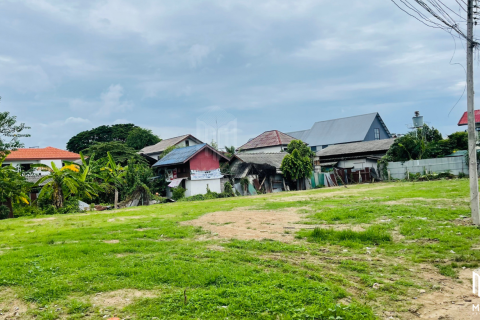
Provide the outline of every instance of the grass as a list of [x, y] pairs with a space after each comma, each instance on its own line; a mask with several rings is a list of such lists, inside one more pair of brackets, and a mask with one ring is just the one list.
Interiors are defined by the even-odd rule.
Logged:
[[[470, 250], [480, 246], [480, 230], [465, 223], [460, 217], [468, 215], [468, 180], [377, 184], [266, 195], [158, 205], [91, 214], [58, 215], [0, 221], [0, 309], [7, 310], [15, 297], [28, 308], [24, 318], [51, 319], [102, 319], [106, 316], [135, 319], [183, 319], [187, 318], [218, 319], [369, 319], [381, 318], [382, 310], [393, 310], [399, 313], [408, 312], [410, 297], [416, 296], [418, 289], [432, 286], [413, 269], [427, 264], [446, 277], [456, 278], [461, 268], [477, 268], [480, 261], [480, 250]], [[299, 208], [306, 213], [307, 224], [327, 226], [298, 232], [296, 241], [290, 243], [268, 240], [226, 240], [211, 238], [205, 229], [180, 224], [209, 212], [230, 210], [244, 206], [256, 210], [276, 210]], [[98, 294], [116, 293], [127, 289], [136, 290], [140, 294], [122, 307], [106, 306], [94, 301]], [[372, 288], [373, 284], [380, 284], [379, 291]], [[142, 292], [151, 292], [150, 296], [141, 296]]]

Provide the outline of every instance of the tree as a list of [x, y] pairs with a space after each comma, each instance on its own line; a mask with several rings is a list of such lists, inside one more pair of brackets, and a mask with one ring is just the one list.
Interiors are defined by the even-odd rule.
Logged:
[[234, 146], [229, 147], [225, 146], [226, 155], [228, 158], [232, 158], [235, 155], [236, 151]]
[[287, 150], [288, 154], [284, 158], [281, 165], [281, 169], [283, 173], [286, 178], [292, 181], [296, 181], [300, 179], [306, 178], [311, 176], [313, 169], [312, 161], [312, 157], [314, 154], [307, 145], [303, 142], [299, 140], [294, 140], [289, 143]]
[[138, 151], [144, 148], [144, 147], [153, 145], [161, 141], [161, 140], [158, 136], [153, 134], [152, 130], [136, 127], [130, 131], [126, 140], [127, 145], [132, 148]]
[[8, 210], [8, 217], [13, 219], [13, 203], [17, 203], [22, 202], [28, 204], [27, 188], [27, 184], [24, 177], [20, 175], [16, 169], [12, 165], [6, 166], [2, 166], [3, 162], [6, 158], [6, 154], [2, 155], [4, 156], [0, 156], [0, 204], [5, 203]]
[[126, 173], [127, 167], [123, 167], [119, 164], [116, 163], [112, 155], [108, 151], [108, 160], [107, 165], [101, 169], [106, 173], [104, 177], [105, 182], [113, 184], [115, 189], [114, 208], [117, 209], [118, 203], [118, 192], [119, 188], [121, 188], [124, 183], [124, 178]]
[[76, 194], [80, 185], [78, 173], [79, 171], [78, 167], [72, 164], [65, 166], [61, 168], [57, 168], [54, 162], [52, 161], [50, 166], [39, 164], [32, 165], [32, 167], [38, 167], [48, 171], [51, 174], [41, 177], [35, 184], [35, 186], [39, 186], [45, 182], [45, 184], [42, 188], [38, 198], [44, 197], [52, 200], [54, 206], [58, 209], [63, 208], [66, 198], [72, 194]]
[[218, 143], [216, 142], [212, 139], [212, 140], [210, 145], [213, 149], [218, 150]]
[[466, 132], [455, 132], [448, 136], [448, 138], [451, 142], [452, 144], [452, 148], [455, 150], [468, 150], [468, 133]]
[[115, 161], [123, 165], [126, 165], [129, 159], [134, 158], [135, 160], [140, 162], [145, 161], [143, 157], [137, 153], [137, 151], [132, 148], [128, 146], [124, 143], [115, 141], [116, 142], [99, 142], [94, 144], [88, 148], [83, 151], [83, 154], [88, 157], [90, 157], [94, 154], [100, 159], [105, 158], [105, 161], [108, 157], [108, 153], [110, 153]]
[[103, 125], [93, 129], [81, 132], [70, 139], [67, 143], [67, 150], [78, 153], [90, 147], [94, 144], [100, 142], [113, 142], [115, 141], [125, 143], [129, 135], [132, 130], [138, 127], [133, 124], [118, 124], [114, 125]]
[[24, 146], [19, 140], [19, 138], [26, 137], [30, 137], [30, 134], [22, 134], [23, 130], [30, 129], [30, 127], [26, 127], [24, 123], [16, 124], [16, 116], [11, 116], [9, 112], [0, 112], [0, 156], [7, 154], [11, 151]]
[[65, 161], [66, 164], [75, 166], [79, 169], [78, 176], [79, 187], [78, 188], [78, 194], [81, 199], [88, 199], [90, 200], [99, 195], [97, 194], [105, 190], [100, 182], [101, 178], [98, 173], [99, 173], [101, 168], [99, 162], [95, 160], [95, 154], [92, 154], [87, 160], [84, 156], [82, 152], [80, 152], [81, 160], [81, 164], [72, 163], [72, 162]]

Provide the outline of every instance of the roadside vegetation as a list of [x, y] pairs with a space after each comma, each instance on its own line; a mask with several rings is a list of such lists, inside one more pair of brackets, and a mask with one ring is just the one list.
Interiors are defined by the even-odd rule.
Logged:
[[[101, 319], [115, 316], [134, 319], [188, 319], [336, 319], [415, 318], [420, 309], [422, 296], [441, 293], [449, 288], [440, 284], [450, 281], [449, 286], [461, 285], [460, 274], [480, 265], [480, 230], [471, 224], [467, 200], [468, 179], [455, 179], [425, 182], [398, 182], [275, 194], [196, 201], [187, 201], [118, 210], [77, 214], [30, 217], [0, 221], [0, 312], [6, 314], [20, 307], [22, 319]], [[261, 233], [263, 239], [234, 239], [219, 236], [205, 227], [190, 225], [203, 215], [219, 212], [229, 212], [239, 208], [265, 214], [297, 213], [302, 220], [284, 229], [285, 241], [274, 241], [262, 230], [247, 229], [253, 233]], [[238, 221], [231, 221], [214, 227], [234, 229]], [[277, 221], [271, 219], [259, 224], [266, 230]], [[443, 278], [439, 283], [430, 278], [436, 274]]]

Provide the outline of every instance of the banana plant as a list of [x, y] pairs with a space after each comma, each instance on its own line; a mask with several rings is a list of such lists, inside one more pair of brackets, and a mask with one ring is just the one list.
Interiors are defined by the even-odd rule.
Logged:
[[36, 164], [31, 166], [35, 168], [38, 167], [49, 172], [49, 174], [42, 177], [35, 183], [35, 186], [39, 186], [43, 183], [45, 183], [41, 190], [39, 197], [45, 197], [53, 200], [53, 203], [56, 208], [63, 208], [65, 201], [65, 194], [77, 194], [80, 185], [79, 174], [79, 167], [73, 164], [68, 164], [59, 169], [52, 160], [50, 167], [44, 164]]
[[107, 166], [103, 167], [101, 170], [105, 172], [106, 174], [104, 178], [105, 182], [113, 184], [115, 191], [114, 208], [117, 209], [118, 205], [118, 188], [124, 184], [126, 172], [127, 167], [123, 167], [119, 164], [117, 164], [110, 153], [111, 152], [107, 152], [108, 158]]

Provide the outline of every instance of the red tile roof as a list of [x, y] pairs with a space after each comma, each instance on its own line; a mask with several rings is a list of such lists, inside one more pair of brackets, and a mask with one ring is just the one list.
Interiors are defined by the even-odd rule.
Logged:
[[[467, 112], [465, 112], [458, 123], [458, 126], [468, 125], [468, 116]], [[475, 123], [480, 123], [480, 110], [476, 110], [474, 111], [475, 117]]]
[[267, 131], [261, 134], [255, 138], [249, 141], [237, 149], [239, 150], [243, 150], [260, 148], [273, 146], [284, 145], [288, 145], [294, 138], [288, 135], [277, 130], [273, 130], [271, 131]]
[[50, 159], [63, 160], [76, 160], [81, 158], [79, 154], [51, 147], [47, 147], [45, 148], [24, 148], [13, 151], [6, 157], [6, 161], [21, 160], [46, 160]]

